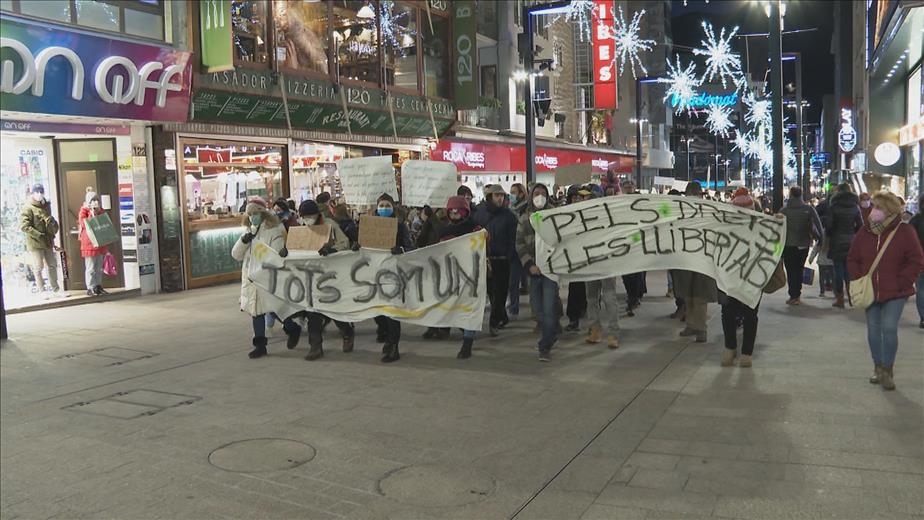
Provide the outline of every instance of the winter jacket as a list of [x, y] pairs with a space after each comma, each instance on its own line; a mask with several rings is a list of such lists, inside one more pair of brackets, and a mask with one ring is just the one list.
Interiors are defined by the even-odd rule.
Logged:
[[715, 280], [706, 275], [692, 271], [682, 270], [670, 270], [675, 295], [686, 300], [695, 300], [699, 302], [716, 302], [718, 298], [718, 288]]
[[880, 235], [876, 235], [869, 230], [869, 226], [865, 225], [857, 234], [850, 248], [847, 260], [848, 270], [852, 281], [867, 275], [879, 251], [893, 230], [897, 230], [872, 277], [875, 298], [875, 302], [884, 302], [898, 298], [907, 298], [915, 293], [914, 283], [924, 267], [924, 252], [915, 231], [910, 225], [902, 223], [897, 219]]
[[525, 270], [529, 270], [532, 266], [536, 264], [535, 253], [536, 249], [535, 242], [535, 231], [530, 222], [531, 215], [536, 211], [543, 209], [547, 209], [551, 207], [549, 201], [544, 208], [537, 208], [533, 205], [532, 198], [535, 187], [530, 192], [530, 198], [526, 210], [519, 216], [516, 237], [516, 252], [520, 259]]
[[30, 251], [39, 251], [53, 248], [54, 239], [60, 228], [58, 223], [50, 214], [50, 203], [46, 201], [39, 203], [30, 199], [24, 206], [20, 218], [20, 230], [26, 234], [26, 248]]
[[858, 204], [859, 200], [857, 195], [850, 192], [841, 192], [833, 196], [828, 210], [826, 214], [824, 223], [825, 231], [830, 240], [828, 256], [832, 261], [846, 261], [850, 247], [856, 233], [862, 226], [862, 218]]
[[444, 219], [440, 217], [443, 209], [436, 212], [424, 222], [419, 233], [416, 244], [418, 248], [426, 247], [440, 242], [442, 236], [441, 232], [445, 225]]
[[820, 237], [823, 231], [823, 226], [814, 208], [800, 199], [790, 198], [781, 212], [786, 217], [787, 232], [785, 246], [790, 247], [806, 248], [811, 247], [814, 237]]
[[472, 218], [467, 218], [457, 223], [450, 223], [444, 226], [440, 230], [438, 242], [449, 240], [460, 237], [467, 234], [475, 232], [482, 229]]
[[[405, 222], [399, 219], [397, 228], [395, 245], [402, 247], [405, 252], [415, 249], [410, 233], [409, 229]], [[397, 218], [395, 215], [388, 218]]]
[[284, 226], [273, 216], [271, 221], [267, 218], [258, 229], [255, 237], [248, 243], [244, 243], [241, 236], [232, 248], [231, 255], [235, 260], [243, 262], [240, 302], [241, 310], [253, 316], [258, 316], [270, 311], [264, 298], [260, 293], [256, 285], [248, 279], [247, 275], [251, 260], [251, 247], [257, 239], [276, 251], [280, 251], [285, 246], [286, 234]]
[[93, 217], [103, 214], [105, 212], [100, 208], [92, 209], [86, 206], [82, 206], [79, 213], [78, 220], [80, 248], [81, 256], [84, 258], [95, 256], [104, 255], [108, 252], [108, 248], [104, 245], [99, 247], [94, 246], [88, 235], [86, 227], [86, 220]]
[[487, 255], [492, 258], [512, 259], [515, 254], [515, 246], [517, 233], [518, 219], [510, 210], [502, 206], [497, 206], [491, 203], [486, 203], [474, 214], [474, 222], [487, 231], [489, 238]]
[[924, 208], [919, 208], [919, 212], [909, 221], [909, 225], [914, 228], [918, 237], [919, 241], [924, 248]]

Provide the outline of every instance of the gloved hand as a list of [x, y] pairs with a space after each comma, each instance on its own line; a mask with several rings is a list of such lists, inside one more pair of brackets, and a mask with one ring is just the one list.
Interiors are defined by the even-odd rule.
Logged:
[[252, 232], [247, 232], [242, 236], [241, 240], [244, 244], [248, 244], [252, 241], [255, 236]]
[[358, 242], [354, 242], [351, 246], [351, 250], [355, 252], [360, 250], [360, 245]]
[[327, 256], [337, 251], [336, 249], [329, 245], [324, 245], [326, 246], [321, 247], [318, 252], [320, 256]]
[[396, 246], [391, 249], [391, 254], [395, 255], [399, 255], [404, 253], [404, 248], [400, 246]]
[[288, 256], [288, 251], [286, 247], [282, 247], [278, 253], [280, 256], [284, 258]]

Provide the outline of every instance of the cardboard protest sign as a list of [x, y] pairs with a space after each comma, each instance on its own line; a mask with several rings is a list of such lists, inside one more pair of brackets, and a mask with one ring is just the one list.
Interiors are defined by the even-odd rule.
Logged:
[[350, 159], [342, 159], [337, 162], [337, 171], [341, 181], [341, 185], [346, 202], [355, 205], [374, 205], [379, 197], [384, 193], [388, 193], [397, 201], [398, 193], [391, 156], [369, 157]]
[[479, 231], [401, 255], [392, 255], [386, 251], [365, 250], [340, 252], [324, 257], [309, 253], [292, 252], [284, 259], [266, 246], [260, 247], [260, 262], [252, 261], [257, 267], [248, 271], [248, 277], [256, 286], [268, 310], [285, 317], [300, 311], [316, 311], [338, 321], [356, 322], [382, 315], [404, 322], [425, 326], [456, 327], [481, 331], [486, 301], [486, 232]]
[[381, 217], [365, 214], [360, 216], [359, 227], [359, 234], [358, 238], [360, 246], [366, 248], [391, 250], [396, 244], [398, 222], [398, 218], [385, 217]]
[[786, 235], [786, 220], [726, 204], [697, 198], [662, 195], [621, 195], [586, 201], [533, 214], [530, 221], [537, 233], [536, 263], [546, 276], [568, 282], [594, 280], [648, 270], [675, 269], [694, 271], [714, 278], [720, 289], [753, 308], [759, 301], [762, 289], [771, 278], [781, 257]]
[[559, 186], [566, 186], [574, 184], [583, 184], [591, 181], [592, 165], [589, 163], [579, 163], [560, 166], [554, 170], [554, 174], [555, 184]]
[[301, 250], [306, 251], [317, 251], [329, 242], [331, 233], [331, 228], [330, 224], [321, 224], [323, 225], [303, 226], [292, 226], [287, 233], [286, 248], [291, 251]]
[[653, 186], [664, 186], [669, 187], [673, 186], [675, 179], [674, 177], [654, 176]]
[[402, 164], [401, 169], [402, 203], [407, 206], [420, 207], [427, 205], [438, 208], [446, 205], [449, 197], [456, 195], [459, 184], [456, 167], [452, 162], [412, 160], [408, 160]]
[[672, 184], [671, 189], [674, 189], [680, 192], [680, 193], [684, 193], [689, 182], [688, 181], [678, 180], [675, 179]]

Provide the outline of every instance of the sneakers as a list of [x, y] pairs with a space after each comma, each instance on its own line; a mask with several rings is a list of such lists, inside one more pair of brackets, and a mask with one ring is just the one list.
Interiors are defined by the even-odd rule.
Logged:
[[544, 351], [540, 350], [538, 357], [539, 361], [542, 362], [549, 362], [551, 361], [550, 356], [550, 351]]
[[797, 297], [795, 298], [791, 298], [785, 302], [787, 303], [785, 304], [792, 306], [798, 306], [802, 304], [801, 299]]
[[742, 355], [740, 358], [739, 363], [739, 367], [742, 368], [748, 368], [752, 367], [752, 356], [750, 355]]
[[306, 356], [305, 355], [305, 360], [312, 361], [316, 360], [323, 357], [323, 350], [321, 345], [315, 344], [316, 345], [311, 345], [309, 350]]
[[619, 347], [619, 341], [617, 337], [613, 336], [608, 336], [607, 343], [608, 348], [613, 349], [618, 349]]
[[680, 330], [679, 336], [684, 337], [688, 337], [697, 335], [697, 331], [689, 327], [684, 328], [681, 332]]
[[386, 344], [383, 350], [383, 356], [380, 361], [384, 363], [389, 363], [397, 361], [400, 359], [398, 345], [394, 344]]
[[889, 367], [883, 366], [880, 372], [880, 383], [883, 389], [891, 391], [896, 389], [893, 377], [893, 368]]
[[705, 331], [697, 331], [695, 335], [695, 342], [698, 343], [705, 343], [708, 341], [707, 332]]
[[722, 356], [721, 365], [723, 367], [729, 367], [734, 365], [734, 362], [737, 356], [737, 351], [732, 349], [725, 349]]
[[591, 326], [588, 336], [585, 338], [585, 342], [590, 344], [594, 344], [598, 343], [602, 341], [602, 332], [600, 327], [597, 323]]
[[579, 322], [577, 321], [571, 321], [565, 328], [564, 330], [570, 332], [575, 332], [579, 330], [580, 329]]
[[880, 384], [882, 366], [877, 364], [874, 366], [874, 370], [873, 374], [869, 378], [869, 384]]

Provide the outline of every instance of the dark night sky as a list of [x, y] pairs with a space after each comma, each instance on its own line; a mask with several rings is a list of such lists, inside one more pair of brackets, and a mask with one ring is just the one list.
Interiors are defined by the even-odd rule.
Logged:
[[[803, 97], [811, 103], [811, 107], [804, 113], [806, 123], [818, 123], [821, 111], [822, 97], [834, 91], [834, 57], [830, 52], [834, 22], [832, 1], [796, 0], [787, 2], [784, 30], [817, 28], [814, 32], [783, 35], [783, 52], [801, 52], [803, 61]], [[739, 34], [754, 33], [767, 33], [769, 22], [760, 3], [747, 0], [713, 0], [707, 4], [702, 0], [688, 0], [688, 6], [684, 8], [682, 0], [673, 0], [672, 5], [672, 25], [674, 44], [698, 48], [705, 35], [700, 24], [704, 20], [711, 22], [718, 33], [722, 27], [731, 28], [738, 24]], [[735, 38], [734, 48], [741, 56], [743, 66], [749, 53], [748, 65], [753, 77], [762, 78], [767, 68], [767, 39], [763, 37], [749, 37], [746, 50], [744, 38]], [[795, 62], [784, 62], [784, 86], [795, 81]], [[679, 51], [682, 63], [686, 63], [693, 55]], [[793, 112], [787, 111], [786, 115], [794, 122]], [[701, 70], [702, 59], [697, 59], [697, 69]]]

